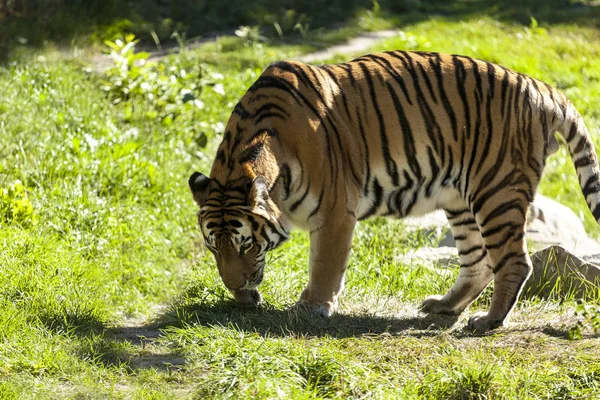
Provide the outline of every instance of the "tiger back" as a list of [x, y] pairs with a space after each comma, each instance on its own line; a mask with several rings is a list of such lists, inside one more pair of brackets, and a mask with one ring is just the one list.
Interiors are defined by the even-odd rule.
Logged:
[[461, 267], [459, 276], [447, 294], [427, 297], [420, 308], [425, 313], [461, 314], [493, 279], [495, 283], [490, 311], [473, 315], [469, 321], [470, 329], [489, 330], [505, 324], [532, 269], [525, 242], [526, 212], [534, 197], [548, 155], [559, 149], [554, 132], [560, 133], [568, 144], [586, 201], [597, 222], [600, 217], [600, 172], [594, 148], [581, 116], [564, 95], [542, 82], [497, 65], [468, 57], [433, 53], [397, 51], [367, 55], [343, 64], [315, 66], [291, 61], [278, 62], [268, 67], [237, 104], [229, 120], [209, 177], [196, 171], [188, 183], [200, 208], [198, 218], [207, 246], [214, 253], [223, 281], [240, 303], [251, 304], [261, 301], [257, 289], [264, 272], [264, 254], [286, 240], [293, 225], [310, 231], [309, 281], [299, 301], [327, 317], [336, 309], [337, 297], [342, 291], [354, 227], [358, 221], [374, 216], [404, 217], [444, 209], [458, 248]]

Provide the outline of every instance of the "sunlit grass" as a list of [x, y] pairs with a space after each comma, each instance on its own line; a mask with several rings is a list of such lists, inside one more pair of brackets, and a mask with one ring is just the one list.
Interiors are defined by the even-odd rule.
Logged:
[[[582, 341], [565, 340], [575, 319], [572, 300], [529, 298], [520, 303], [513, 318], [514, 328], [479, 338], [461, 330], [471, 312], [489, 307], [489, 290], [459, 319], [425, 318], [416, 310], [420, 300], [428, 294], [445, 293], [457, 274], [457, 268], [435, 268], [427, 262], [406, 262], [403, 255], [416, 247], [436, 245], [436, 235], [410, 233], [400, 221], [377, 219], [360, 224], [353, 240], [353, 252], [338, 316], [324, 320], [291, 308], [306, 283], [309, 245], [307, 233], [295, 231], [290, 241], [270, 255], [262, 291], [266, 305], [257, 309], [240, 309], [233, 304], [218, 275], [211, 255], [200, 246], [194, 206], [186, 185], [192, 170], [208, 172], [223, 126], [236, 102], [269, 62], [305, 53], [310, 47], [248, 43], [238, 38], [223, 38], [166, 60], [165, 70], [180, 75], [200, 64], [207, 65], [201, 88], [193, 92], [203, 108], [176, 102], [174, 116], [157, 117], [150, 99], [116, 102], [105, 93], [106, 79], [78, 61], [61, 61], [48, 54], [20, 59], [0, 70], [0, 188], [23, 184], [26, 193], [2, 196], [0, 224], [0, 398], [318, 398], [570, 398], [594, 396], [600, 389], [598, 341], [586, 330]], [[497, 62], [558, 86], [574, 101], [594, 135], [598, 133], [598, 53], [600, 49], [596, 30], [565, 26], [527, 28], [480, 17], [464, 22], [435, 19], [401, 27], [403, 34], [377, 45], [376, 49], [422, 49], [466, 54]], [[571, 164], [563, 150], [549, 161], [541, 191], [588, 215]], [[372, 19], [363, 28], [390, 27], [378, 19]], [[18, 221], [6, 210], [25, 209]], [[586, 227], [594, 234], [599, 233], [586, 216]]]

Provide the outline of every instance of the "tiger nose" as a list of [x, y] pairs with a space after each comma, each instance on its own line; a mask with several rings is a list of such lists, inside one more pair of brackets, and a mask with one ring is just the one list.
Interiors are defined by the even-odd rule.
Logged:
[[244, 287], [246, 283], [245, 281], [240, 284], [239, 282], [228, 282], [224, 281], [225, 285], [229, 290], [233, 290], [233, 291], [242, 289]]
[[244, 287], [247, 281], [246, 275], [247, 274], [243, 273], [240, 275], [235, 276], [237, 277], [226, 276], [228, 275], [222, 275], [222, 278], [225, 285], [229, 290], [238, 290]]

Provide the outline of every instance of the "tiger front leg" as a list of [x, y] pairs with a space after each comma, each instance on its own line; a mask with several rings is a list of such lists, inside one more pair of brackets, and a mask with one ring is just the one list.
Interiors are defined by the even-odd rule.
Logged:
[[337, 299], [344, 287], [344, 277], [350, 254], [353, 231], [356, 224], [356, 219], [349, 216], [344, 219], [326, 223], [311, 231], [310, 238], [309, 281], [307, 286], [302, 293], [298, 304], [314, 311], [323, 316], [329, 317], [337, 309]]

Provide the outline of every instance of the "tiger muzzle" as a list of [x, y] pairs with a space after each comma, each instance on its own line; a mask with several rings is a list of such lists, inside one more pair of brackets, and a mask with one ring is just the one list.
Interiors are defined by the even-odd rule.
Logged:
[[239, 305], [248, 306], [255, 306], [261, 304], [263, 300], [261, 295], [257, 289], [241, 289], [237, 290], [230, 290], [234, 296], [235, 300]]

